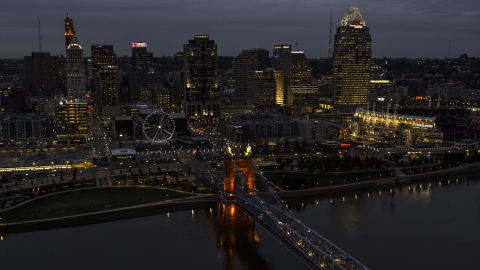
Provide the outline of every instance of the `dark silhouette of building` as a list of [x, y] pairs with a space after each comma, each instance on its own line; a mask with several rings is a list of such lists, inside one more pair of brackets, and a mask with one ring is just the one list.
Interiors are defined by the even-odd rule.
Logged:
[[184, 110], [187, 118], [218, 118], [220, 105], [218, 99], [219, 95], [218, 86], [217, 55], [217, 46], [213, 40], [210, 40], [208, 35], [195, 35], [193, 40], [189, 40], [189, 43], [184, 45], [184, 73], [185, 81]]
[[34, 95], [43, 96], [55, 94], [55, 89], [57, 89], [59, 78], [59, 60], [58, 56], [51, 56], [49, 52], [32, 52], [32, 56], [24, 56], [25, 64], [25, 77], [24, 90], [27, 95]]
[[250, 50], [243, 50], [239, 55], [235, 57], [234, 64], [235, 77], [236, 87], [236, 91], [238, 95], [245, 96], [250, 96], [248, 85], [249, 77], [253, 76], [255, 71], [262, 71], [270, 66], [269, 51], [261, 48], [254, 48]]

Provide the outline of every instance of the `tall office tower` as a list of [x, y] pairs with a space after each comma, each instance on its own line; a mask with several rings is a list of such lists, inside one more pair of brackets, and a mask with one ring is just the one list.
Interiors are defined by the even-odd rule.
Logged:
[[366, 106], [371, 84], [370, 85], [371, 59], [371, 37], [369, 33], [369, 29], [366, 25], [364, 20], [358, 8], [352, 5], [345, 13], [339, 27], [337, 27], [334, 39], [333, 70], [333, 79], [334, 109], [336, 113], [354, 114], [357, 107]]
[[184, 104], [184, 109], [185, 113], [188, 118], [202, 118], [206, 119], [218, 117], [220, 106], [218, 99], [219, 95], [218, 86], [217, 55], [217, 46], [213, 40], [210, 40], [208, 35], [195, 35], [193, 40], [189, 40], [189, 43], [184, 45], [184, 81], [185, 85]]
[[248, 81], [248, 78], [254, 75], [254, 71], [262, 71], [270, 66], [269, 55], [269, 51], [264, 49], [258, 48], [254, 48], [250, 50], [243, 50], [239, 55], [235, 57], [233, 66], [234, 68], [236, 84], [236, 91], [238, 95], [245, 96], [250, 96], [249, 89], [247, 85]]
[[119, 95], [118, 91], [121, 81], [121, 75], [119, 70], [117, 66], [104, 66], [98, 71], [100, 72], [96, 75], [96, 79], [97, 99], [96, 104], [99, 109], [104, 106], [115, 106], [119, 104]]
[[86, 99], [85, 80], [85, 65], [83, 55], [83, 49], [78, 40], [76, 36], [73, 36], [70, 43], [67, 48], [66, 70], [67, 86], [67, 99]]
[[73, 23], [72, 18], [71, 20], [69, 16], [67, 13], [67, 17], [65, 19], [65, 33], [64, 31], [65, 39], [65, 45], [67, 50], [69, 43], [70, 45], [71, 40], [75, 35], [75, 31], [73, 25]]
[[132, 72], [136, 72], [138, 69], [138, 56], [141, 54], [146, 54], [147, 52], [147, 43], [140, 41], [136, 42], [134, 42], [131, 44], [132, 54], [131, 58], [132, 62]]
[[175, 112], [181, 112], [182, 105], [182, 101], [184, 98], [185, 87], [184, 80], [184, 72], [182, 71], [174, 71], [174, 85], [172, 95], [172, 110]]
[[286, 44], [279, 44], [274, 46], [273, 53], [271, 61], [272, 67], [276, 70], [283, 70], [283, 56], [285, 53], [289, 53], [292, 51], [291, 46], [292, 45]]
[[303, 52], [304, 51], [285, 51], [280, 59], [284, 78], [284, 104], [285, 104], [291, 107], [298, 104], [293, 104], [293, 91], [294, 87], [304, 87], [313, 85], [312, 80], [312, 69], [310, 63]]
[[58, 87], [62, 94], [66, 95], [67, 91], [67, 79], [66, 74], [67, 58], [63, 55], [65, 54], [60, 54], [60, 55], [58, 58], [59, 63], [58, 67], [59, 72], [58, 77]]
[[255, 106], [260, 109], [264, 106], [269, 106], [276, 105], [276, 94], [277, 88], [275, 74], [273, 68], [266, 68], [268, 69], [254, 71], [252, 75], [248, 77], [247, 86], [250, 91], [250, 99], [251, 105]]
[[89, 100], [93, 100], [94, 98], [92, 91], [93, 91], [94, 87], [92, 82], [94, 82], [94, 78], [92, 74], [92, 61], [91, 57], [84, 57], [85, 72], [86, 86], [86, 98]]
[[125, 104], [130, 102], [130, 85], [129, 76], [127, 76], [123, 75], [122, 78], [121, 82], [119, 86], [119, 103], [121, 104]]
[[123, 75], [126, 76], [130, 75], [132, 72], [132, 62], [131, 57], [127, 55], [122, 55], [124, 56], [116, 56], [115, 59], [115, 66], [118, 66], [119, 69], [122, 70]]
[[129, 97], [131, 103], [144, 102], [149, 102], [143, 98], [146, 96], [142, 93], [146, 90], [144, 89], [148, 89], [153, 92], [153, 90], [158, 86], [163, 86], [163, 82], [164, 83], [162, 74], [158, 73], [132, 73], [129, 77]]
[[71, 143], [84, 143], [89, 135], [88, 110], [87, 102], [85, 98], [75, 99], [62, 99], [64, 98], [55, 100], [55, 107], [54, 126], [55, 136], [60, 139], [68, 140]]
[[24, 56], [25, 64], [25, 81], [24, 86], [25, 94], [30, 95], [54, 95], [56, 89], [58, 85], [59, 67], [59, 60], [58, 56], [50, 56], [50, 53], [46, 52], [32, 52], [31, 56]]
[[150, 53], [146, 52], [148, 53], [137, 54], [136, 56], [135, 63], [135, 72], [139, 73], [154, 72], [153, 67], [153, 53]]
[[91, 49], [92, 69], [92, 76], [95, 78], [101, 67], [106, 66], [110, 66], [114, 65], [115, 58], [114, 56], [113, 49], [113, 45], [91, 45]]
[[91, 45], [91, 63], [92, 63], [91, 67], [92, 81], [89, 83], [91, 88], [91, 96], [94, 97], [95, 104], [99, 105], [103, 103], [99, 100], [95, 100], [100, 97], [101, 93], [99, 92], [97, 76], [102, 68], [106, 66], [111, 67], [109, 66], [114, 66], [115, 58], [113, 51], [113, 45]]
[[276, 103], [277, 105], [281, 105], [285, 104], [285, 100], [284, 95], [285, 97], [284, 80], [284, 74], [282, 70], [274, 70], [274, 72], [276, 83]]

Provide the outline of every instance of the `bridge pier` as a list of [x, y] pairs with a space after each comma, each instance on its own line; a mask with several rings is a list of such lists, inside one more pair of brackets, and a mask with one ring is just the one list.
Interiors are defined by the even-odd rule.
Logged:
[[217, 213], [219, 220], [220, 220], [227, 224], [232, 224], [240, 222], [255, 222], [250, 217], [236, 208], [235, 203], [235, 174], [237, 169], [243, 173], [247, 180], [250, 188], [254, 187], [254, 169], [251, 162], [251, 157], [245, 156], [232, 157], [231, 155], [226, 155], [224, 159], [224, 192], [219, 198], [217, 205]]

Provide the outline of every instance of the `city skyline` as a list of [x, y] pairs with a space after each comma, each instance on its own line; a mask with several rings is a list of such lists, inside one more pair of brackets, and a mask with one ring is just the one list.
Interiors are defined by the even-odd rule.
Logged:
[[74, 3], [59, 3], [55, 0], [29, 3], [23, 0], [9, 3], [0, 15], [0, 34], [5, 42], [0, 43], [0, 58], [20, 58], [33, 52], [39, 51], [38, 36], [38, 19], [42, 26], [42, 50], [53, 55], [66, 54], [63, 45], [64, 19], [68, 12], [74, 22], [75, 30], [82, 32], [82, 44], [88, 45], [101, 44], [114, 44], [117, 56], [130, 55], [130, 43], [140, 39], [148, 43], [149, 49], [156, 56], [171, 55], [182, 50], [183, 44], [194, 35], [208, 35], [218, 43], [218, 55], [234, 56], [246, 49], [257, 48], [264, 48], [271, 51], [275, 44], [299, 44], [298, 49], [304, 51], [308, 58], [327, 57], [330, 20], [330, 6], [333, 10], [333, 28], [339, 26], [343, 14], [352, 5], [358, 6], [370, 27], [373, 41], [372, 52], [374, 58], [387, 57], [413, 57], [445, 58], [448, 54], [450, 41], [450, 58], [456, 58], [463, 53], [478, 57], [480, 53], [479, 43], [480, 37], [473, 34], [480, 22], [480, 5], [474, 0], [465, 1], [460, 5], [453, 5], [445, 0], [434, 1], [429, 3], [420, 3], [408, 0], [397, 3], [393, 1], [363, 1], [358, 3], [345, 1], [291, 1], [247, 0], [240, 3], [232, 1], [216, 1], [200, 2], [187, 0], [182, 3], [156, 2], [141, 0], [134, 2], [105, 2], [83, 1], [81, 6]]

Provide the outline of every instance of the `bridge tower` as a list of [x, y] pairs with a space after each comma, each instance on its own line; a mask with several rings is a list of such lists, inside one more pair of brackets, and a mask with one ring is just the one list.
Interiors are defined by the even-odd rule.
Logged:
[[234, 177], [237, 169], [243, 173], [246, 178], [250, 188], [254, 188], [254, 169], [251, 158], [248, 152], [243, 155], [232, 156], [230, 153], [225, 156], [224, 161], [224, 192], [219, 196], [217, 211], [219, 219], [228, 224], [247, 221], [252, 222], [254, 221], [241, 211], [236, 210], [234, 203], [235, 201], [235, 179]]

